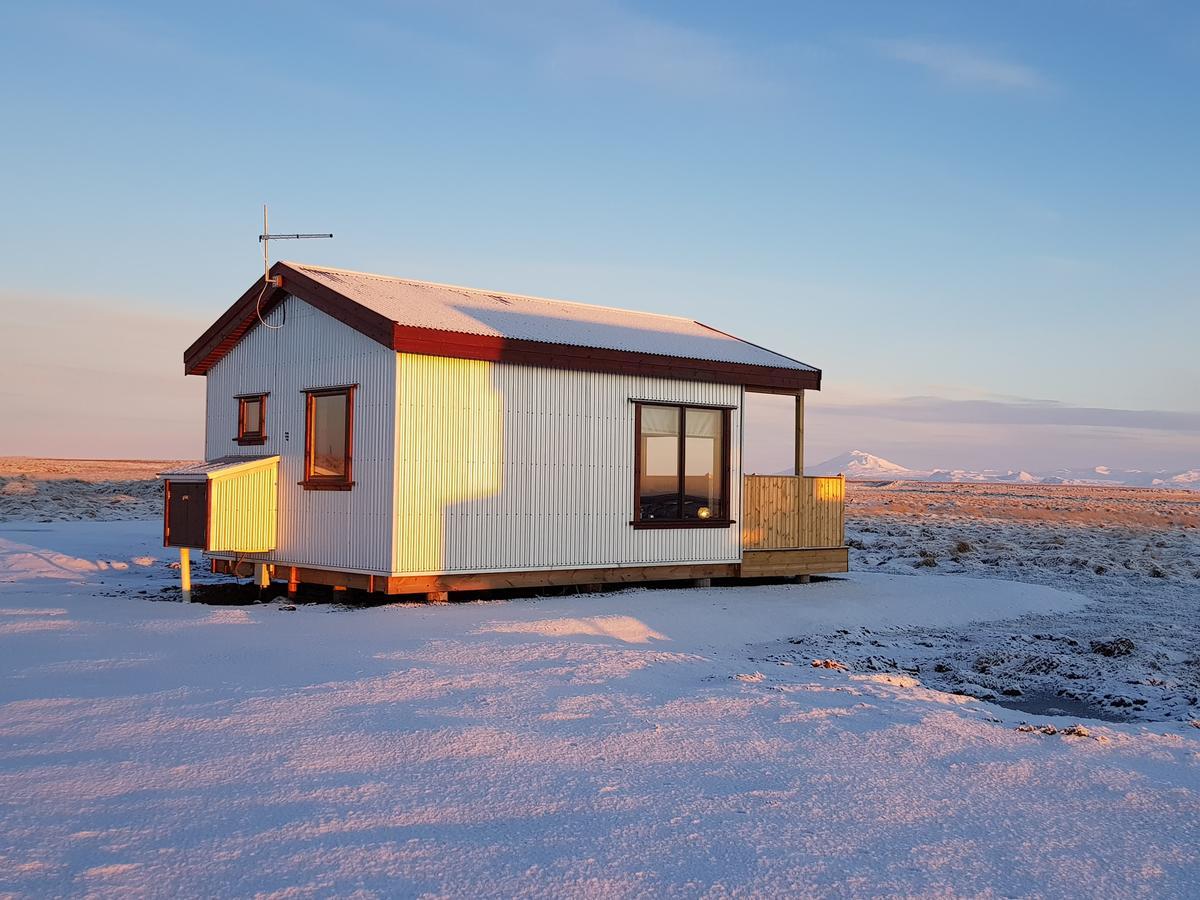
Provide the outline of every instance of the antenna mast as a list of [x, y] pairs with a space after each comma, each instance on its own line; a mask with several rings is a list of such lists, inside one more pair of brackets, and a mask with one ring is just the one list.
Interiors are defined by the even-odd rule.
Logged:
[[331, 238], [335, 236], [331, 233], [308, 233], [270, 234], [268, 226], [268, 207], [264, 203], [263, 212], [263, 231], [259, 236], [259, 241], [262, 245], [263, 251], [264, 277], [264, 286], [270, 282], [269, 267], [269, 240], [304, 239]]

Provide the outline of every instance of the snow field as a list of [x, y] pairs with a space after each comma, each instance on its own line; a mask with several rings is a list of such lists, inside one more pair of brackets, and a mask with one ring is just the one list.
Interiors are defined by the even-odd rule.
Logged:
[[970, 634], [1001, 616], [1082, 617], [1096, 604], [1052, 587], [956, 577], [864, 574], [815, 584], [619, 593], [433, 606], [403, 604], [367, 609], [312, 606], [209, 607], [147, 600], [175, 582], [153, 521], [0, 526], [0, 894], [119, 896], [443, 896], [1016, 895], [1188, 896], [1200, 870], [1200, 732], [1181, 722], [1151, 725], [1086, 723], [1085, 735], [1017, 730], [1022, 721], [1073, 723], [1022, 714], [929, 686], [924, 673], [817, 667], [784, 638], [849, 632]]
[[101, 521], [155, 518], [162, 515], [162, 483], [155, 480], [155, 474], [179, 465], [171, 461], [113, 460], [70, 460], [0, 457], [0, 522], [97, 520]]
[[[1200, 720], [1200, 500], [1166, 492], [1078, 488], [853, 484], [848, 487], [847, 534], [853, 571], [942, 576], [948, 574], [1042, 584], [1077, 592], [1092, 601], [1085, 609], [1066, 615], [1041, 615], [969, 629], [921, 628], [896, 631], [888, 635], [834, 634], [801, 643], [801, 649], [839, 656], [860, 668], [919, 672], [926, 684], [1019, 705], [1040, 697], [1034, 708], [1062, 708], [1078, 714], [1125, 720]], [[1128, 641], [1109, 656], [1111, 642]]]

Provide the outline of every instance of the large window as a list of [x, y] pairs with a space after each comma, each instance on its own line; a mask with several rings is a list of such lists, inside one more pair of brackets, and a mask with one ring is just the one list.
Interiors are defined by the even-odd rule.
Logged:
[[306, 390], [305, 479], [301, 484], [307, 489], [320, 490], [347, 490], [353, 487], [352, 472], [352, 448], [354, 386]]
[[241, 445], [260, 445], [266, 442], [265, 426], [267, 393], [238, 396], [238, 433], [235, 441]]
[[635, 407], [636, 439], [635, 527], [724, 527], [730, 524], [728, 501], [729, 410], [681, 405], [637, 403]]

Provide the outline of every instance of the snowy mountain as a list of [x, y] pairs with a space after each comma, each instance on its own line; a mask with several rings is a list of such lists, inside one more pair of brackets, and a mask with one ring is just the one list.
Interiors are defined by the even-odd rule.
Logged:
[[1119, 469], [1103, 466], [1086, 469], [1060, 469], [1044, 473], [1033, 473], [1023, 470], [988, 470], [945, 469], [919, 470], [910, 468], [862, 450], [851, 450], [806, 469], [808, 475], [829, 475], [844, 474], [848, 479], [950, 482], [1011, 483], [1157, 487], [1200, 490], [1200, 467], [1183, 471]]
[[861, 450], [851, 450], [816, 465], [810, 470], [806, 466], [806, 473], [813, 475], [827, 475], [844, 474], [851, 479], [873, 479], [918, 480], [929, 474], [911, 469]]

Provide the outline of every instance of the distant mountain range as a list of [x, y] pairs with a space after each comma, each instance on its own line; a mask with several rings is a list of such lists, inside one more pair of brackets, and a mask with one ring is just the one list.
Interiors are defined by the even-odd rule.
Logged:
[[900, 480], [946, 482], [1015, 483], [1153, 487], [1200, 490], [1200, 468], [1178, 471], [1147, 471], [1099, 466], [1089, 469], [1060, 469], [1043, 473], [1032, 473], [1022, 470], [990, 470], [940, 469], [922, 470], [912, 469], [865, 451], [852, 450], [805, 469], [805, 473], [811, 475], [827, 475], [844, 474], [848, 479], [869, 480]]

